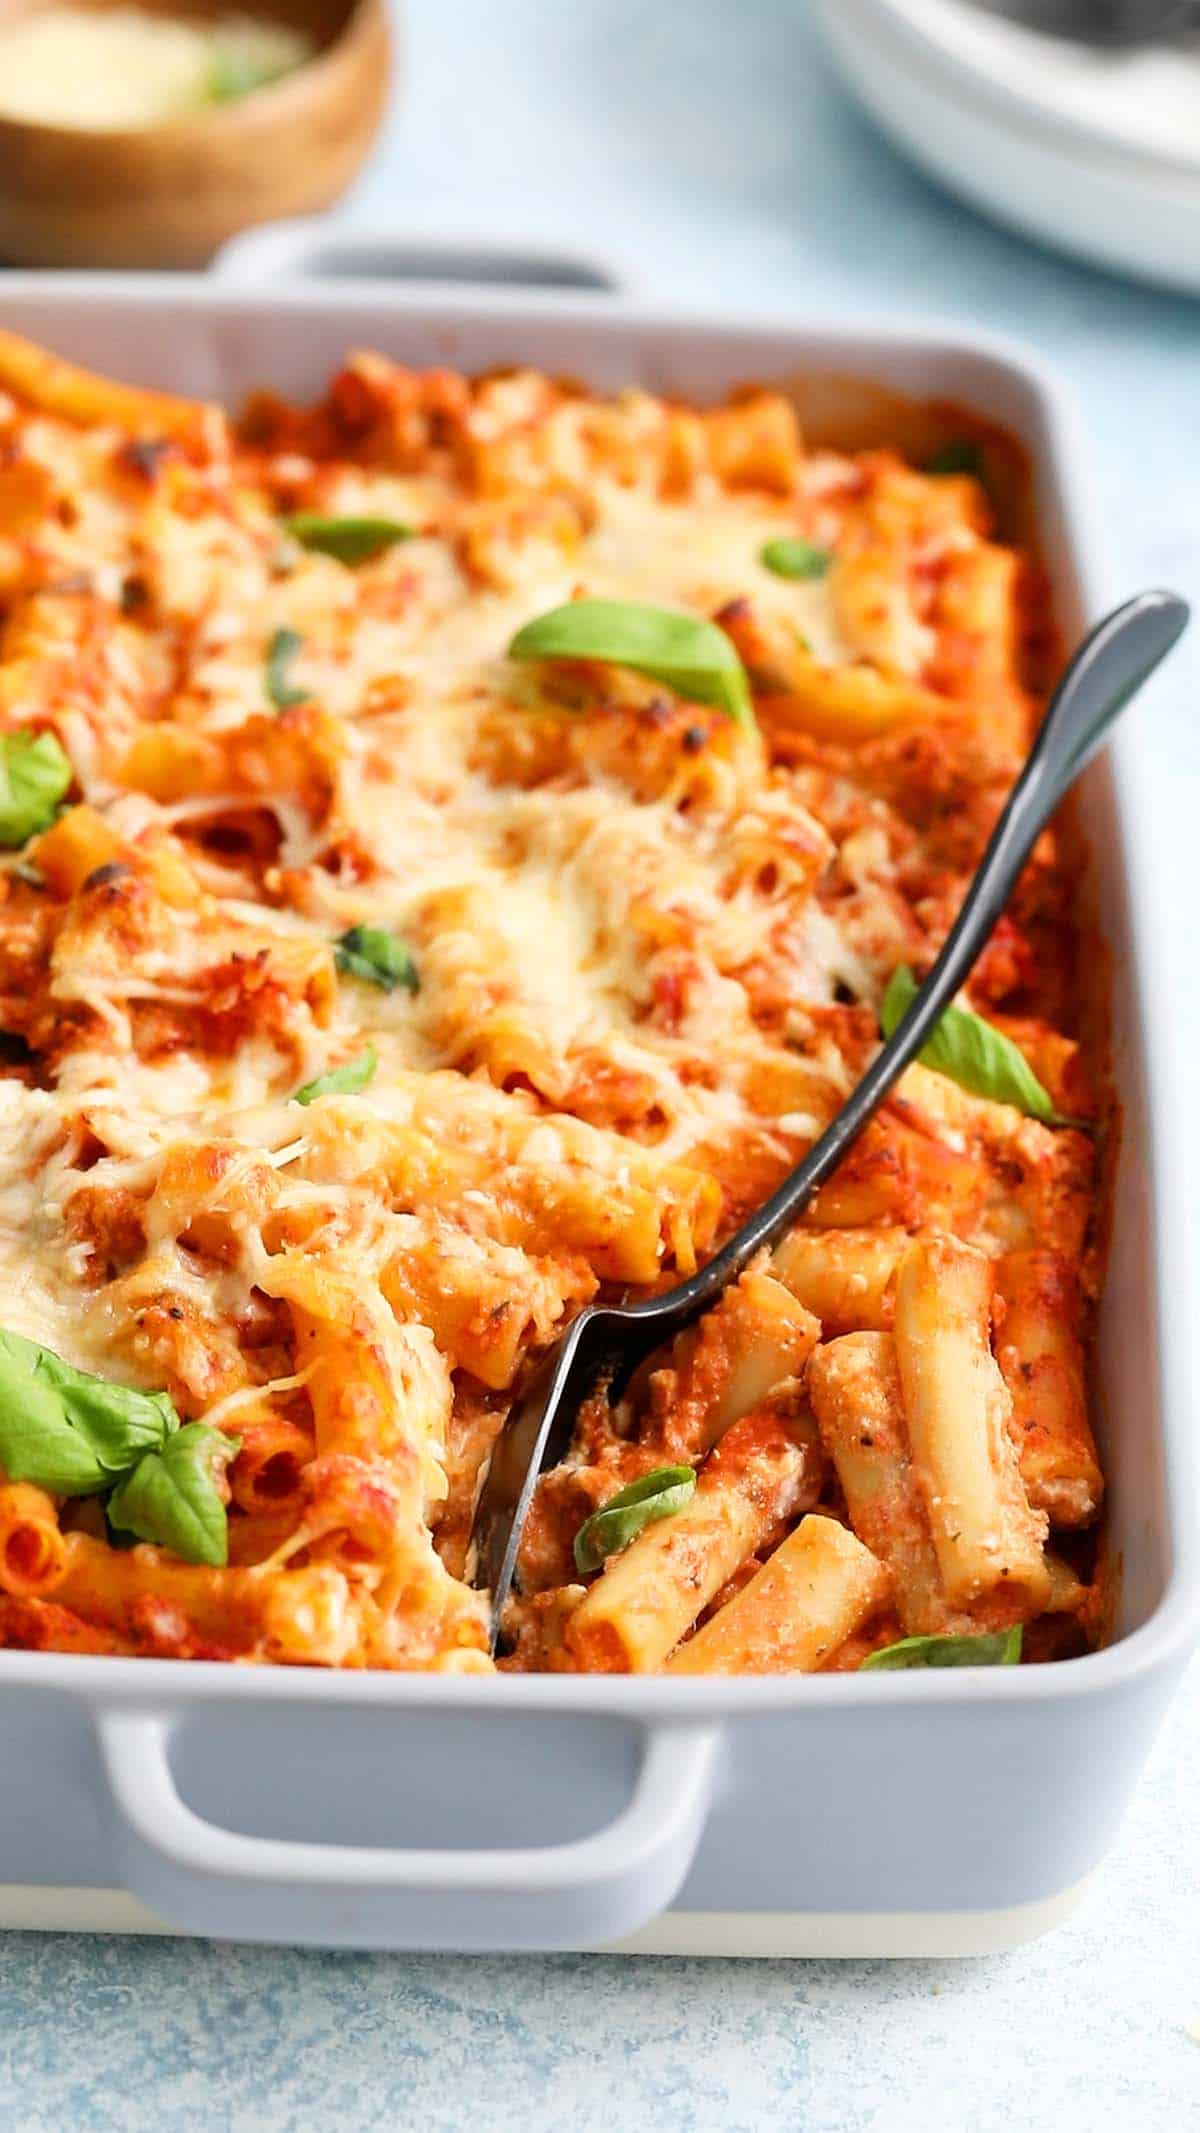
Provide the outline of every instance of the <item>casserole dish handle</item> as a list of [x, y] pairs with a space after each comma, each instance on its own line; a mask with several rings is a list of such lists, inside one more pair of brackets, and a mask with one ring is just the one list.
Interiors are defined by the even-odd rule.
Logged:
[[345, 228], [319, 216], [263, 225], [232, 239], [218, 254], [210, 270], [221, 282], [254, 289], [287, 277], [381, 280], [615, 296], [630, 295], [634, 280], [626, 266], [588, 248], [516, 237], [421, 233], [406, 236]]
[[177, 1787], [170, 1762], [171, 1715], [139, 1709], [106, 1709], [95, 1712], [101, 1754], [113, 1801], [125, 1886], [168, 1921], [190, 1932], [321, 1945], [435, 1950], [548, 1949], [602, 1944], [630, 1934], [669, 1904], [686, 1876], [705, 1825], [720, 1728], [696, 1722], [656, 1723], [642, 1728], [637, 1768], [628, 1802], [608, 1825], [580, 1839], [545, 1846], [504, 1849], [393, 1850], [254, 1837], [220, 1827], [188, 1807]]

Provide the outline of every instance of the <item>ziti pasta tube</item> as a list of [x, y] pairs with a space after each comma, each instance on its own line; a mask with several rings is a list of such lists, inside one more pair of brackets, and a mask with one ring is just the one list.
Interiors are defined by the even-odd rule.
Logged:
[[734, 1424], [701, 1470], [694, 1495], [684, 1509], [645, 1528], [624, 1552], [612, 1558], [567, 1623], [565, 1643], [584, 1671], [653, 1672], [737, 1568], [763, 1544], [779, 1521], [817, 1498], [822, 1464], [815, 1432], [794, 1391]]
[[815, 1231], [796, 1228], [775, 1249], [770, 1271], [820, 1321], [823, 1335], [863, 1329], [883, 1329], [891, 1325], [894, 1275], [910, 1239], [902, 1228]]
[[693, 1334], [684, 1335], [675, 1352], [680, 1359], [659, 1381], [654, 1403], [662, 1409], [656, 1423], [645, 1436], [671, 1459], [695, 1458], [713, 1447], [736, 1420], [761, 1404], [780, 1383], [799, 1374], [820, 1335], [818, 1320], [772, 1274], [753, 1267], [728, 1289]]
[[847, 1528], [831, 1518], [810, 1514], [792, 1531], [745, 1586], [672, 1656], [664, 1671], [674, 1674], [752, 1674], [818, 1671], [845, 1641], [887, 1602], [891, 1582], [885, 1568]]
[[996, 1265], [997, 1291], [1003, 1306], [996, 1338], [996, 1355], [1012, 1401], [1011, 1428], [1029, 1501], [1060, 1527], [1088, 1525], [1098, 1514], [1103, 1491], [1103, 1479], [1087, 1414], [1080, 1302], [1077, 1280], [1070, 1264], [1055, 1252], [1035, 1250], [1007, 1254]]
[[17, 1598], [53, 1593], [65, 1574], [67, 1559], [66, 1542], [61, 1532], [53, 1500], [44, 1490], [25, 1483], [11, 1483], [0, 1486], [0, 1589]]
[[1029, 1505], [1009, 1429], [1011, 1402], [988, 1341], [993, 1271], [984, 1255], [948, 1237], [936, 1236], [913, 1243], [897, 1275], [894, 1331], [896, 1354], [913, 1461], [921, 1479], [946, 1598], [952, 1606], [965, 1606], [1004, 1589], [1021, 1594], [1025, 1613], [1044, 1609], [1050, 1588], [1043, 1555], [1048, 1520]]
[[810, 1361], [806, 1382], [823, 1441], [834, 1463], [855, 1533], [892, 1573], [896, 1608], [906, 1634], [937, 1633], [950, 1625], [925, 1502], [911, 1461], [894, 1340], [887, 1332], [861, 1332], [845, 1335], [818, 1349]]

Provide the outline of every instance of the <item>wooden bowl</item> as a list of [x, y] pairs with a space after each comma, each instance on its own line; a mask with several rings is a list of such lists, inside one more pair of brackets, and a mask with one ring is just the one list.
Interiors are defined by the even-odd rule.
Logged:
[[[12, 264], [85, 268], [202, 267], [225, 241], [250, 224], [320, 211], [351, 182], [376, 136], [389, 96], [391, 47], [386, 0], [253, 0], [240, 10], [235, 0], [136, 0], [142, 8], [176, 16], [223, 17], [242, 11], [297, 27], [318, 46], [313, 59], [279, 81], [240, 99], [155, 127], [101, 133], [0, 117], [0, 258]], [[30, 11], [45, 0], [0, 0], [0, 22]], [[101, 9], [117, 0], [85, 0]]]

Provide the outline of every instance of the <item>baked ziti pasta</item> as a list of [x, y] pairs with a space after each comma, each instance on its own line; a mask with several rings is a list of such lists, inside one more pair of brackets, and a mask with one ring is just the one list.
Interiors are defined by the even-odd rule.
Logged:
[[[842, 1103], [937, 951], [1028, 745], [1052, 649], [1037, 570], [996, 534], [988, 488], [968, 449], [919, 468], [894, 452], [809, 450], [786, 397], [754, 390], [710, 411], [631, 390], [607, 399], [527, 370], [473, 379], [354, 353], [311, 409], [260, 394], [240, 416], [115, 384], [0, 334], [0, 1640], [33, 1648], [360, 1667], [489, 1671], [485, 1597], [470, 1585], [469, 1527], [481, 1473], [522, 1374], [593, 1297], [645, 1294], [690, 1274], [785, 1175]], [[539, 1483], [500, 1667], [729, 1674], [1056, 1657], [1084, 1649], [1098, 1620], [1094, 1539], [1103, 1486], [1088, 1418], [1083, 1355], [1100, 1272], [1094, 1152], [1100, 1104], [1077, 1042], [1071, 863], [1049, 830], [961, 1000], [793, 1233], [611, 1404], [589, 1401], [570, 1457]]]

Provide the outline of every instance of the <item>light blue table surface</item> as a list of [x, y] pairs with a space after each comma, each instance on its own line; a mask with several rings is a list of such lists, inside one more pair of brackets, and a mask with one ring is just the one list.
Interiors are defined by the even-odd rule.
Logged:
[[[129, 2132], [292, 2133], [379, 2128], [391, 2133], [566, 2133], [569, 2127], [755, 2133], [769, 2125], [821, 2133], [1097, 2133], [1183, 2133], [1200, 2122], [1200, 1740], [1195, 1672], [1163, 1735], [1119, 1847], [1073, 1921], [1033, 1948], [1002, 1959], [906, 1964], [354, 1957], [157, 1940], [0, 1936], [0, 2127], [24, 2133], [119, 2127]], [[940, 314], [1027, 337], [1072, 380], [1087, 415], [1118, 586], [1160, 581], [1200, 591], [1200, 306], [1124, 285], [1031, 250], [930, 189], [842, 101], [800, 4], [747, 0], [410, 0], [405, 87], [380, 155], [341, 215], [363, 227], [430, 232], [483, 230], [582, 242], [627, 261], [644, 287], [733, 312], [761, 306], [853, 316]], [[1180, 1045], [1200, 1038], [1192, 822], [1200, 779], [1199, 631], [1138, 717], [1155, 769], [1164, 865], [1177, 876], [1180, 908], [1172, 974]], [[1031, 1791], [1054, 1773], [1030, 1770]]]

